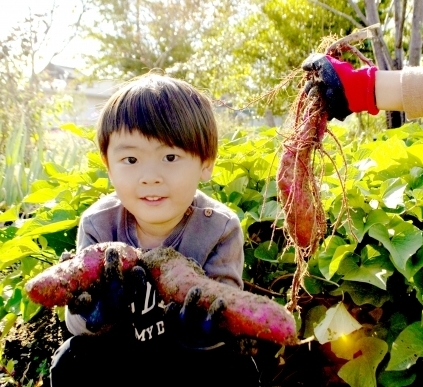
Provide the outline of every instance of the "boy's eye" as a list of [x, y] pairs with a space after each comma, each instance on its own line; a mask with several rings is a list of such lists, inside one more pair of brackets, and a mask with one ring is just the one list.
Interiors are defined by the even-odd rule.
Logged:
[[124, 159], [124, 162], [128, 164], [135, 164], [137, 162], [137, 158], [133, 157], [128, 157]]
[[178, 156], [174, 154], [170, 154], [168, 155], [167, 155], [164, 157], [164, 161], [171, 162], [175, 161], [176, 159], [177, 161]]

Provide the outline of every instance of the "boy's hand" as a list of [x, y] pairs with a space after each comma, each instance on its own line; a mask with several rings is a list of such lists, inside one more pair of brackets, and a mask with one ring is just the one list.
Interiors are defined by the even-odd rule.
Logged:
[[305, 89], [306, 94], [317, 93], [322, 97], [326, 104], [326, 109], [329, 115], [329, 119], [336, 118], [342, 121], [353, 112], [361, 112], [366, 111], [374, 115], [379, 112], [375, 99], [375, 74], [378, 69], [374, 66], [361, 68], [356, 70], [350, 63], [340, 61], [328, 55], [320, 54], [312, 54], [303, 62], [302, 66], [303, 70], [307, 71], [309, 79], [306, 84]]
[[198, 306], [198, 301], [201, 296], [201, 289], [198, 287], [192, 287], [186, 295], [182, 309], [174, 303], [168, 304], [165, 311], [169, 324], [173, 328], [174, 334], [178, 335], [180, 341], [185, 347], [200, 350], [210, 350], [221, 346], [225, 344], [230, 346], [235, 352], [241, 355], [253, 356], [265, 350], [276, 354], [280, 346], [258, 339], [243, 337], [235, 337], [219, 327], [222, 316], [222, 312], [226, 309], [226, 304], [222, 298], [218, 298], [212, 303], [207, 311]]
[[169, 327], [174, 334], [178, 338], [182, 345], [188, 348], [202, 350], [206, 350], [215, 348], [224, 344], [220, 337], [221, 333], [219, 327], [221, 312], [227, 307], [221, 298], [217, 298], [210, 306], [208, 310], [199, 307], [198, 302], [201, 296], [201, 289], [198, 287], [192, 287], [188, 292], [186, 296], [182, 307], [172, 302], [166, 306], [165, 313]]
[[119, 257], [119, 252], [115, 248], [111, 247], [105, 251], [104, 264], [104, 270], [101, 276], [99, 283], [88, 292], [84, 292], [73, 300], [68, 306], [70, 313], [79, 314], [86, 320], [86, 325], [87, 329], [95, 333], [107, 330], [125, 316], [127, 312], [129, 303], [145, 288], [146, 276], [144, 269], [140, 266], [136, 266], [124, 277], [121, 268], [121, 263]]

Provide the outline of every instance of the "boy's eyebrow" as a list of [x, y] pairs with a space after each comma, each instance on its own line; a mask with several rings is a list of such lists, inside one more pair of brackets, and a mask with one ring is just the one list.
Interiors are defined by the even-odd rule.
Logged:
[[[138, 146], [130, 144], [119, 144], [112, 148], [113, 153], [114, 152], [125, 151], [129, 150], [133, 150], [140, 149]], [[168, 145], [160, 143], [160, 144], [153, 148], [154, 149], [158, 150], [162, 148], [175, 148]]]
[[123, 151], [128, 150], [137, 149], [138, 147], [133, 145], [127, 144], [120, 144], [112, 148], [113, 152]]

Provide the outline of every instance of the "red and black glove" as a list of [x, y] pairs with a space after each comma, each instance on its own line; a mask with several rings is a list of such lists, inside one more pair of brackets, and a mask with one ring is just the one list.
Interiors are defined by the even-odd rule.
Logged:
[[354, 112], [356, 113], [366, 111], [373, 115], [377, 114], [379, 110], [376, 105], [375, 96], [375, 74], [378, 68], [373, 66], [356, 69], [349, 63], [338, 60], [328, 55], [320, 54], [312, 54], [302, 63], [302, 69], [309, 72], [309, 79], [304, 87], [307, 94], [313, 93], [317, 93], [322, 97], [326, 104], [326, 108], [329, 115], [329, 119], [336, 118], [342, 121], [349, 115]]

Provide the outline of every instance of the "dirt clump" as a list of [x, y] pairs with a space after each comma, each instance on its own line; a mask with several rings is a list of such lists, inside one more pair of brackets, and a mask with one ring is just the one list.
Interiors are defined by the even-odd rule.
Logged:
[[[19, 317], [15, 324], [4, 339], [4, 347], [2, 359], [2, 365], [3, 381], [0, 385], [2, 387], [9, 387], [13, 386], [23, 387], [28, 385], [37, 386], [50, 386], [49, 371], [51, 358], [55, 351], [70, 335], [64, 322], [60, 321], [56, 313], [51, 309], [44, 308], [36, 316], [26, 323]], [[15, 364], [12, 372], [8, 374], [5, 369], [6, 363], [12, 360]]]

